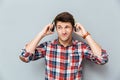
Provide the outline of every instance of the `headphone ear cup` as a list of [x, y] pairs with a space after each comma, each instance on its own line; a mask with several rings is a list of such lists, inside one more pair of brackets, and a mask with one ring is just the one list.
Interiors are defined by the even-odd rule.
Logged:
[[54, 22], [52, 22], [53, 26], [54, 27], [50, 30], [53, 32], [54, 32], [55, 25]]
[[77, 29], [76, 31], [76, 26], [74, 26], [74, 30], [76, 33]]

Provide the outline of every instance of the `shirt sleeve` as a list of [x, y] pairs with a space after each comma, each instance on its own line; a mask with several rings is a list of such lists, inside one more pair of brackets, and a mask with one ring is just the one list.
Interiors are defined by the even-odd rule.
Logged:
[[85, 43], [83, 46], [84, 58], [86, 58], [91, 61], [96, 63], [97, 64], [103, 65], [104, 64], [108, 62], [108, 55], [106, 51], [107, 50], [101, 49], [101, 57], [99, 57], [93, 54], [91, 49], [89, 45]]
[[46, 53], [48, 42], [43, 42], [45, 43], [42, 43], [38, 46], [36, 48], [34, 52], [35, 53], [27, 52], [26, 49], [22, 49], [22, 51], [19, 57], [20, 57], [21, 60], [25, 62], [29, 62], [32, 61], [37, 60], [44, 57], [46, 54]]

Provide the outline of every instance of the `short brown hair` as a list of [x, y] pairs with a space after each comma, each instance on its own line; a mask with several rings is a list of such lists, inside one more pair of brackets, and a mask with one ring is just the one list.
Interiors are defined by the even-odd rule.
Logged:
[[75, 23], [74, 17], [73, 19], [72, 13], [71, 15], [69, 12], [63, 12], [59, 14], [55, 17], [55, 18], [53, 22], [54, 22], [55, 26], [56, 25], [58, 21], [65, 22], [70, 22], [73, 27]]

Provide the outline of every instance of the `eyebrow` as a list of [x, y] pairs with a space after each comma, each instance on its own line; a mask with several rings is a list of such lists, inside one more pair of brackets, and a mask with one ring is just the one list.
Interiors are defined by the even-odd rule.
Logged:
[[[60, 26], [61, 28], [61, 25], [57, 25], [55, 26]], [[69, 25], [65, 25], [68, 26], [69, 28]]]

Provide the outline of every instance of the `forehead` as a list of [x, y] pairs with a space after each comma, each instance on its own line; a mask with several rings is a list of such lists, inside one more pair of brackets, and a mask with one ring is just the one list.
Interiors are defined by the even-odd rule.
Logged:
[[59, 21], [55, 24], [58, 26], [67, 25], [67, 26], [71, 26], [73, 25], [69, 22], [63, 22]]

